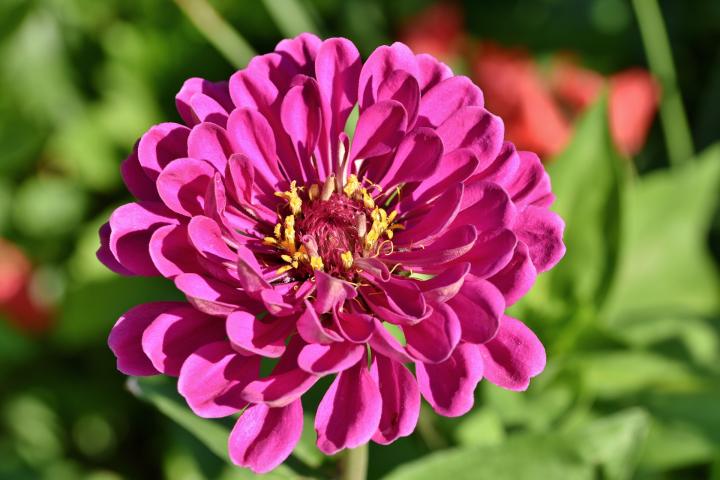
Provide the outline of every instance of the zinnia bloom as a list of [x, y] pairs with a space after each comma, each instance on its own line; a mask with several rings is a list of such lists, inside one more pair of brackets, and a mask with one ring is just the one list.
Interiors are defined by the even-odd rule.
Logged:
[[[318, 448], [328, 455], [372, 441], [385, 445], [414, 431], [422, 397], [442, 416], [460, 416], [472, 407], [474, 390], [481, 377], [506, 389], [523, 390], [546, 365], [542, 342], [521, 322], [503, 313], [529, 290], [537, 274], [555, 265], [564, 253], [562, 220], [547, 208], [553, 200], [548, 177], [538, 157], [504, 142], [503, 121], [483, 108], [483, 93], [466, 77], [453, 75], [449, 68], [428, 55], [415, 55], [402, 43], [378, 47], [363, 64], [355, 45], [343, 38], [324, 40], [305, 34], [280, 42], [273, 53], [259, 56], [225, 82], [213, 83], [197, 78], [186, 81], [176, 98], [183, 124], [166, 123], [151, 127], [122, 166], [124, 181], [138, 201], [120, 206], [100, 232], [102, 244], [97, 256], [112, 270], [126, 275], [161, 275], [173, 280], [189, 302], [158, 302], [136, 306], [119, 318], [108, 339], [121, 371], [129, 375], [178, 375], [178, 389], [196, 415], [222, 418], [243, 411], [228, 441], [231, 460], [258, 472], [268, 472], [289, 456], [300, 436], [303, 422], [302, 396], [323, 376], [335, 376], [315, 414]], [[355, 129], [345, 133], [352, 109], [360, 110]]]

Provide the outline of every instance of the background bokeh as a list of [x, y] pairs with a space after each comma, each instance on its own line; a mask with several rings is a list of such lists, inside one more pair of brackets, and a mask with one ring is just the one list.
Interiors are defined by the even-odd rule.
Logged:
[[[311, 29], [322, 36], [343, 35], [353, 40], [365, 56], [377, 46], [400, 38], [417, 50], [437, 55], [483, 87], [489, 108], [504, 116], [509, 137], [523, 147], [539, 151], [549, 168], [558, 200], [555, 208], [566, 219], [568, 256], [512, 311], [538, 332], [548, 351], [548, 368], [526, 393], [511, 393], [481, 382], [474, 411], [460, 419], [445, 419], [423, 410], [417, 433], [388, 447], [372, 446], [369, 477], [396, 479], [720, 479], [720, 214], [720, 3], [716, 0], [673, 1], [639, 0], [510, 0], [453, 2], [356, 0], [146, 0], [4, 0], [0, 2], [0, 479], [250, 479], [249, 473], [229, 467], [223, 453], [227, 425], [193, 418], [173, 394], [171, 382], [127, 379], [117, 372], [105, 338], [119, 314], [142, 301], [181, 298], [170, 283], [162, 279], [117, 277], [96, 262], [97, 230], [114, 207], [130, 199], [119, 178], [119, 164], [145, 129], [161, 121], [178, 121], [173, 98], [186, 78], [226, 79], [254, 53], [270, 51], [280, 39]], [[312, 421], [289, 464], [271, 476], [275, 478], [333, 478], [338, 459], [324, 457], [313, 447]]]

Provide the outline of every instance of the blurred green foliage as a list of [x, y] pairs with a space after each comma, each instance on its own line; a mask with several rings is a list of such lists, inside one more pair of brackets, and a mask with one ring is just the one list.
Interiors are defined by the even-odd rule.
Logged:
[[[654, 127], [646, 147], [632, 163], [613, 151], [602, 101], [584, 115], [568, 148], [550, 164], [558, 212], [566, 219], [568, 255], [555, 270], [542, 276], [534, 290], [512, 312], [530, 324], [548, 348], [548, 367], [527, 393], [506, 392], [484, 382], [478, 390], [476, 409], [461, 419], [443, 419], [424, 409], [417, 433], [388, 447], [371, 446], [370, 478], [407, 479], [439, 478], [474, 479], [655, 479], [720, 478], [720, 217], [718, 213], [720, 174], [720, 112], [720, 2], [662, 2], [694, 142], [701, 154], [679, 167], [669, 168], [661, 130]], [[96, 262], [97, 229], [112, 209], [129, 198], [120, 181], [119, 164], [141, 134], [154, 122], [177, 119], [173, 97], [186, 77], [227, 78], [234, 69], [173, 2], [132, 0], [3, 0], [0, 11], [0, 236], [20, 245], [37, 266], [47, 296], [58, 303], [54, 327], [41, 335], [30, 336], [0, 320], [0, 479], [252, 479], [252, 474], [229, 466], [224, 447], [231, 423], [198, 419], [183, 406], [169, 379], [133, 379], [127, 387], [104, 341], [114, 321], [127, 308], [143, 301], [181, 298], [172, 285], [161, 279], [119, 278]], [[541, 58], [558, 50], [575, 49], [587, 64], [607, 73], [646, 62], [631, 4], [622, 0], [465, 1], [466, 27], [475, 35], [513, 45], [525, 45]], [[211, 1], [221, 15], [256, 52], [269, 51], [279, 39], [313, 27], [323, 36], [343, 35], [352, 39], [366, 56], [377, 44], [391, 42], [408, 17], [431, 3], [423, 0], [267, 0], [263, 2]], [[302, 441], [287, 464], [266, 478], [334, 477], [338, 458], [325, 458], [317, 450], [309, 417]], [[319, 392], [310, 392], [307, 411], [313, 411]]]

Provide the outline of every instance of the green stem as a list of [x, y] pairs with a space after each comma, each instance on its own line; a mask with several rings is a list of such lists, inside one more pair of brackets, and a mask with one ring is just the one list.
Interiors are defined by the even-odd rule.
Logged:
[[365, 480], [367, 475], [368, 459], [368, 443], [353, 449], [347, 450], [342, 466], [341, 480]]
[[221, 54], [236, 68], [243, 68], [256, 53], [243, 37], [224, 20], [207, 0], [173, 0], [194, 25]]
[[662, 89], [662, 98], [660, 106], [660, 115], [670, 162], [674, 167], [691, 159], [694, 153], [693, 142], [678, 85], [670, 44], [665, 25], [657, 0], [632, 0], [650, 69], [660, 82]]

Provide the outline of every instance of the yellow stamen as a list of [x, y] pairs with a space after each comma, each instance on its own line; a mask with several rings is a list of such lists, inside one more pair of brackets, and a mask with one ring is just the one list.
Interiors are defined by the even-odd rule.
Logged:
[[353, 261], [353, 256], [351, 252], [349, 251], [345, 251], [345, 252], [341, 254], [341, 258], [343, 265], [345, 269], [349, 269], [352, 267]]
[[372, 209], [376, 206], [372, 197], [367, 191], [367, 189], [363, 188], [361, 190], [363, 199], [363, 203], [365, 207], [369, 209]]
[[297, 185], [295, 180], [293, 180], [290, 185], [290, 190], [283, 192], [275, 192], [276, 196], [283, 198], [287, 200], [290, 207], [291, 211], [294, 215], [298, 214], [301, 210], [302, 206], [302, 201], [298, 194], [298, 190]]
[[284, 254], [282, 256], [281, 254], [281, 259], [289, 263], [291, 263], [293, 262], [293, 258], [291, 256]]
[[355, 174], [351, 174], [349, 177], [345, 186], [343, 189], [344, 192], [348, 197], [352, 198], [353, 194], [356, 192], [359, 187], [359, 182], [357, 177]]
[[271, 237], [264, 237], [263, 242], [267, 245], [277, 245], [277, 241], [275, 238]]
[[283, 227], [279, 223], [275, 225], [274, 230], [274, 235], [276, 238], [280, 238], [281, 234], [281, 228]]
[[324, 264], [322, 260], [319, 256], [312, 256], [310, 259], [310, 265], [313, 270], [317, 270], [322, 271], [324, 268]]
[[276, 274], [280, 275], [292, 269], [293, 267], [289, 265], [284, 265], [276, 270]]

